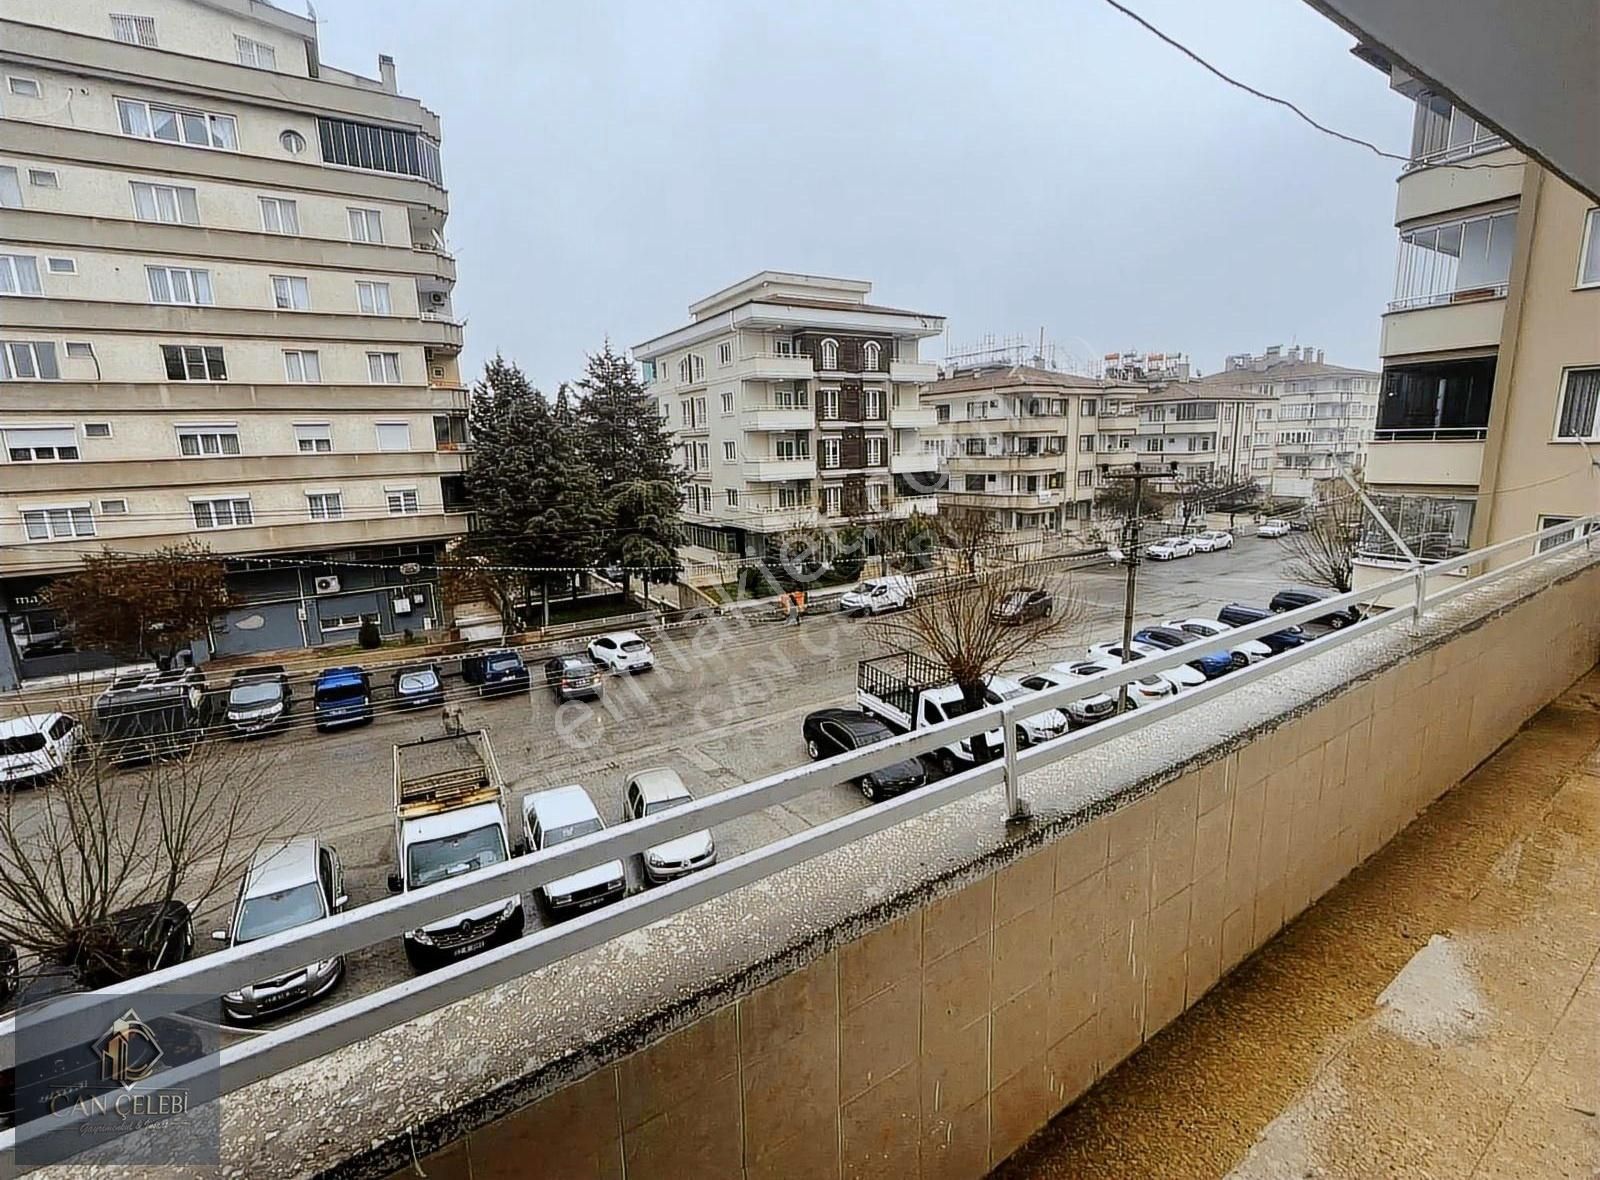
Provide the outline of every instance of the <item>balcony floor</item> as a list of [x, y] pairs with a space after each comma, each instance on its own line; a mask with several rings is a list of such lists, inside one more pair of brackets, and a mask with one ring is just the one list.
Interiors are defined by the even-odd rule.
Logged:
[[1502, 1177], [1591, 1177], [1600, 1155], [1600, 816], [1600, 668], [1534, 717], [1512, 741], [1145, 1047], [1053, 1122], [994, 1175], [1005, 1178], [1175, 1178], [1206, 1180], [1373, 1177], [1479, 1180]]

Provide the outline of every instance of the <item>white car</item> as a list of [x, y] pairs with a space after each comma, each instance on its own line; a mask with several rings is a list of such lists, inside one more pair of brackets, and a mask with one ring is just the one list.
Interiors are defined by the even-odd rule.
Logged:
[[81, 727], [74, 719], [60, 712], [53, 712], [0, 720], [0, 785], [8, 790], [39, 783], [60, 773], [71, 761], [82, 741]]
[[[1181, 630], [1197, 637], [1210, 638], [1222, 638], [1227, 642], [1227, 637], [1232, 628], [1227, 624], [1214, 619], [1196, 618], [1167, 619], [1165, 626]], [[1229, 642], [1229, 650], [1244, 657], [1250, 664], [1272, 656], [1272, 648], [1258, 640]]]
[[1234, 544], [1234, 539], [1231, 533], [1219, 530], [1211, 530], [1196, 534], [1190, 539], [1196, 551], [1201, 552], [1211, 552], [1232, 548]]
[[594, 661], [612, 673], [636, 673], [653, 669], [655, 661], [652, 649], [640, 636], [630, 631], [618, 631], [599, 636], [588, 645], [588, 653]]
[[1192, 556], [1196, 551], [1195, 545], [1190, 539], [1182, 537], [1172, 537], [1155, 542], [1146, 548], [1145, 556], [1153, 560], [1163, 561]]
[[[1082, 728], [1116, 715], [1117, 705], [1115, 694], [1102, 692], [1067, 702], [1062, 708], [1071, 727]], [[1085, 677], [1056, 667], [1022, 677], [1020, 683], [1024, 689], [1034, 692], [1044, 692], [1068, 686]]]
[[[1176, 690], [1171, 682], [1156, 674], [1152, 674], [1129, 681], [1128, 686], [1131, 705], [1150, 704], [1172, 697]], [[1113, 670], [1119, 666], [1113, 659], [1083, 661], [1068, 661], [1053, 665], [1048, 672], [1068, 676], [1079, 680]], [[1119, 694], [1113, 687], [1105, 694], [1114, 700]]]
[[[673, 880], [695, 870], [710, 867], [716, 863], [717, 849], [710, 830], [700, 830], [647, 848], [643, 854], [645, 876], [652, 884]], [[625, 791], [624, 820], [637, 820], [692, 802], [692, 796], [677, 772], [669, 768], [659, 767], [638, 772], [628, 780]]]
[[1284, 520], [1273, 519], [1263, 522], [1256, 530], [1256, 536], [1263, 538], [1280, 538], [1289, 534], [1291, 530], [1290, 524]]
[[[569, 785], [530, 794], [523, 801], [524, 825], [534, 851], [541, 851], [603, 830], [605, 826], [588, 793], [580, 784]], [[540, 886], [539, 890], [551, 912], [557, 915], [585, 910], [620, 900], [627, 893], [626, 874], [621, 860], [610, 860]]]
[[[1027, 746], [1055, 739], [1068, 731], [1067, 716], [1060, 710], [1052, 708], [1024, 717], [1018, 723], [1019, 745]], [[1015, 679], [999, 675], [991, 675], [987, 681], [987, 687], [993, 695], [1003, 701], [1017, 699], [1031, 695], [1033, 691]]]
[[[1170, 682], [1176, 692], [1206, 684], [1206, 678], [1203, 673], [1187, 664], [1181, 664], [1175, 667], [1160, 671], [1154, 674]], [[1121, 643], [1097, 643], [1086, 650], [1091, 659], [1115, 660], [1122, 656]], [[1130, 647], [1130, 659], [1151, 658], [1167, 654], [1164, 650], [1135, 640]]]

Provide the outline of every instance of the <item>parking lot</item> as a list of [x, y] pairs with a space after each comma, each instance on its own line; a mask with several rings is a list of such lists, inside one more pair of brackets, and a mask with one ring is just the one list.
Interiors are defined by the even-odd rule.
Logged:
[[[636, 677], [610, 678], [603, 702], [560, 705], [539, 686], [529, 694], [490, 700], [462, 696], [462, 717], [468, 728], [486, 727], [512, 795], [512, 810], [526, 793], [573, 782], [586, 786], [607, 824], [620, 819], [625, 778], [652, 765], [673, 767], [696, 795], [722, 790], [801, 763], [807, 758], [799, 727], [804, 714], [826, 705], [853, 705], [857, 660], [883, 651], [874, 623], [825, 614], [792, 629], [773, 621], [716, 620], [654, 641], [658, 669]], [[304, 729], [250, 743], [251, 752], [269, 761], [272, 794], [261, 802], [276, 833], [314, 833], [333, 845], [345, 864], [347, 889], [355, 906], [383, 896], [392, 866], [392, 748], [395, 742], [440, 732], [438, 711], [431, 709], [413, 714], [381, 715], [372, 724], [323, 735]], [[1282, 583], [1280, 543], [1242, 535], [1233, 550], [1140, 566], [1137, 622], [1141, 625], [1183, 615], [1214, 616], [1219, 605], [1236, 600], [1263, 604]], [[1087, 643], [1120, 637], [1125, 569], [1108, 565], [1075, 570], [1065, 591], [1082, 605], [1084, 621], [1052, 638], [1014, 670], [1029, 671], [1082, 652]], [[866, 805], [852, 785], [841, 784], [724, 825], [714, 832], [721, 856], [735, 855]], [[410, 972], [397, 941], [353, 955], [344, 989], [368, 991], [406, 978]], [[197, 951], [213, 949], [207, 933], [223, 925], [232, 894], [216, 898], [196, 916]], [[530, 898], [527, 911], [532, 927], [544, 920]], [[638, 864], [629, 873], [637, 886]]]

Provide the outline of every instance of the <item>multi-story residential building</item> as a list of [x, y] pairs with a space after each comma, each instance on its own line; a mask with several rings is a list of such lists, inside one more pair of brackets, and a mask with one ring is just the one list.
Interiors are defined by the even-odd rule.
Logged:
[[[997, 365], [953, 372], [922, 390], [922, 401], [937, 417], [926, 438], [948, 474], [948, 490], [940, 498], [950, 505], [988, 511], [1006, 532], [1060, 531], [1076, 520], [1088, 520], [1097, 487], [1097, 469], [1106, 437], [1132, 439], [1132, 431], [1120, 432], [1137, 391], [1136, 387], [1027, 365]], [[1109, 420], [1115, 433], [1102, 436], [1102, 426]]]
[[1143, 461], [1176, 461], [1176, 484], [1233, 484], [1248, 480], [1264, 482], [1269, 474], [1276, 427], [1273, 396], [1253, 389], [1209, 384], [1197, 381], [1177, 381], [1141, 390], [1135, 399], [1138, 416], [1134, 457]]
[[436, 114], [398, 92], [393, 62], [381, 56], [376, 80], [338, 70], [320, 61], [315, 22], [256, 0], [140, 0], [131, 8], [98, 0], [8, 0], [0, 17], [0, 225], [0, 432], [0, 605], [23, 652], [55, 627], [37, 607], [42, 586], [91, 551], [142, 552], [191, 538], [236, 561], [234, 587], [247, 603], [216, 630], [218, 650], [252, 650], [349, 639], [364, 617], [391, 633], [440, 623], [430, 567], [443, 541], [463, 530], [464, 399], [456, 363], [463, 335], [450, 306], [456, 266], [442, 246], [446, 211]]
[[[1393, 299], [1381, 321], [1382, 389], [1366, 471], [1368, 485], [1415, 554], [1433, 560], [1600, 509], [1600, 477], [1591, 448], [1600, 441], [1600, 213], [1588, 199], [1396, 67], [1390, 84], [1415, 102], [1412, 162], [1398, 179], [1396, 217], [1399, 251]], [[1391, 575], [1399, 550], [1374, 526], [1365, 531], [1359, 553], [1358, 583], [1367, 585]]]
[[1341, 468], [1354, 469], [1363, 466], [1377, 411], [1379, 376], [1377, 372], [1325, 363], [1323, 350], [1299, 346], [1271, 346], [1258, 356], [1247, 353], [1227, 356], [1223, 369], [1200, 380], [1206, 387], [1242, 387], [1276, 399], [1274, 415], [1277, 426], [1272, 441], [1275, 451], [1267, 475], [1252, 473], [1267, 493], [1276, 498], [1309, 499], [1317, 481], [1337, 477]]
[[934, 422], [934, 410], [919, 404], [917, 388], [937, 376], [936, 366], [918, 360], [919, 341], [943, 332], [943, 317], [869, 303], [870, 282], [764, 270], [689, 306], [690, 323], [638, 345], [633, 351], [689, 475], [685, 515], [692, 559], [727, 554], [763, 556], [771, 539], [789, 530], [937, 510], [938, 457], [923, 446], [922, 432]]

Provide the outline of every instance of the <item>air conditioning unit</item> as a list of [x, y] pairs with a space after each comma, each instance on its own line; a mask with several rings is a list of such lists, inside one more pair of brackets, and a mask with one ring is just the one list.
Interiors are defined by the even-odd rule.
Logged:
[[446, 301], [446, 293], [436, 291], [430, 292], [429, 297], [430, 302], [435, 305], [443, 305]]
[[398, 615], [409, 614], [413, 608], [411, 598], [399, 597], [392, 601], [393, 612]]
[[327, 575], [314, 578], [314, 591], [318, 594], [329, 594], [338, 593], [341, 587], [340, 580], [337, 576]]

